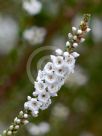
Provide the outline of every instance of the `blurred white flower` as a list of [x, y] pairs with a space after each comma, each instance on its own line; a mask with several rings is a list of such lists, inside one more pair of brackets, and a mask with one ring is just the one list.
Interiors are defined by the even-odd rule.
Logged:
[[93, 40], [96, 42], [98, 42], [102, 41], [102, 29], [101, 31], [102, 25], [102, 20], [98, 18], [94, 17], [92, 21], [92, 30]]
[[57, 103], [52, 109], [52, 116], [53, 116], [60, 119], [64, 120], [64, 119], [68, 118], [68, 117], [70, 113], [69, 108], [60, 103]]
[[35, 15], [39, 13], [41, 11], [42, 7], [42, 3], [40, 1], [36, 0], [23, 0], [22, 6], [24, 10], [25, 9], [30, 15]]
[[0, 15], [0, 53], [2, 54], [6, 54], [10, 52], [15, 46], [17, 44], [18, 38], [18, 25], [16, 21], [12, 18], [8, 16], [2, 15]]
[[79, 135], [82, 136], [95, 136], [95, 135], [89, 132], [85, 132], [87, 131], [83, 132]]
[[75, 68], [75, 72], [70, 74], [70, 75], [66, 80], [65, 85], [69, 87], [73, 86], [77, 86], [75, 85], [80, 86], [81, 86], [86, 84], [88, 80], [87, 74], [85, 73], [83, 69], [78, 66]]
[[45, 134], [49, 132], [50, 130], [50, 125], [46, 122], [41, 122], [39, 125], [39, 126], [41, 133], [41, 134]]
[[0, 133], [2, 133], [2, 131], [6, 129], [7, 126], [1, 122], [0, 123]]
[[43, 135], [49, 132], [50, 131], [50, 127], [49, 123], [45, 122], [40, 122], [42, 123], [36, 124], [38, 125], [31, 123], [27, 125], [27, 129], [30, 134], [35, 136], [39, 135]]
[[43, 42], [45, 38], [46, 33], [46, 29], [41, 27], [33, 26], [35, 27], [32, 27], [24, 31], [23, 35], [24, 39], [28, 41], [31, 45], [38, 44], [44, 43]]

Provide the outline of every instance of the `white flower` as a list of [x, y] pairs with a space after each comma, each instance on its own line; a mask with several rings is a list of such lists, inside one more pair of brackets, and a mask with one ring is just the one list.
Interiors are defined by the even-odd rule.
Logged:
[[53, 63], [49, 62], [45, 65], [44, 70], [46, 74], [53, 74], [54, 70], [54, 68]]
[[48, 91], [51, 95], [52, 96], [57, 96], [57, 93], [59, 89], [57, 84], [53, 84], [48, 86]]
[[50, 125], [46, 122], [40, 122], [39, 124], [35, 124], [31, 123], [27, 125], [27, 129], [29, 133], [33, 136], [33, 135], [35, 136], [39, 135], [37, 136], [42, 135], [43, 135], [49, 132], [50, 130]]
[[74, 33], [76, 33], [77, 29], [76, 27], [72, 27], [73, 34]]
[[39, 13], [41, 11], [42, 7], [41, 1], [40, 3], [38, 0], [23, 0], [23, 1], [22, 5], [25, 10], [31, 15], [35, 15]]
[[58, 56], [54, 58], [52, 58], [52, 59], [54, 66], [54, 67], [58, 68], [62, 68], [64, 64], [63, 57], [62, 56]]
[[68, 57], [69, 55], [69, 53], [68, 52], [64, 52], [63, 55], [64, 57]]
[[52, 115], [57, 118], [63, 120], [67, 118], [68, 118], [68, 117], [70, 113], [70, 112], [69, 108], [60, 103], [58, 103], [53, 107], [52, 111]]
[[90, 32], [91, 30], [92, 29], [88, 28], [87, 27], [86, 32]]
[[77, 34], [82, 34], [82, 30], [80, 29], [78, 29]]
[[41, 133], [41, 134], [45, 134], [49, 132], [50, 130], [50, 125], [46, 122], [41, 122], [39, 125], [39, 126]]
[[75, 58], [79, 57], [81, 55], [76, 52], [74, 52], [70, 54]]
[[45, 75], [44, 71], [39, 70], [38, 73], [37, 79], [35, 80], [40, 81], [42, 81], [44, 79], [44, 75]]
[[75, 60], [73, 56], [71, 55], [67, 56], [69, 57], [65, 57], [65, 63], [66, 61], [68, 65], [71, 66], [75, 64]]
[[75, 49], [78, 45], [78, 43], [73, 43], [73, 47], [75, 47]]
[[62, 55], [63, 53], [64, 52], [60, 49], [58, 49], [54, 52], [56, 52], [56, 55]]
[[31, 45], [37, 44], [41, 44], [44, 40], [46, 33], [46, 32], [45, 28], [34, 26], [35, 27], [28, 28], [28, 29], [24, 31], [23, 35], [24, 39], [28, 41]]
[[43, 91], [45, 92], [40, 93], [38, 96], [38, 100], [43, 103], [46, 103], [48, 100], [49, 98], [50, 100], [50, 96], [49, 92]]
[[74, 35], [73, 38], [75, 41], [78, 39], [77, 35]]
[[61, 68], [56, 68], [55, 71], [56, 76], [60, 77], [58, 76], [63, 77], [67, 74], [68, 74], [69, 69], [67, 68], [69, 67], [64, 67], [64, 66]]
[[44, 84], [43, 81], [38, 81], [37, 83], [36, 81], [34, 85], [36, 86], [34, 86], [36, 91], [38, 94], [43, 92], [45, 90], [46, 86], [45, 82]]
[[73, 38], [73, 35], [70, 33], [68, 33], [68, 38], [71, 39]]
[[37, 114], [39, 109], [41, 105], [41, 103], [35, 98], [33, 98], [29, 101], [25, 102], [24, 107], [26, 109], [32, 111], [32, 113], [33, 113]]
[[39, 136], [41, 133], [39, 126], [31, 123], [27, 125], [27, 129], [29, 133], [33, 136]]
[[65, 81], [64, 77], [59, 77], [57, 82], [59, 89], [62, 87], [62, 84], [63, 86]]
[[11, 52], [15, 47], [18, 43], [17, 44], [18, 40], [18, 34], [19, 36], [18, 32], [19, 32], [18, 22], [11, 17], [6, 15], [2, 15], [0, 12], [0, 54], [7, 54]]
[[45, 81], [47, 84], [51, 84], [56, 83], [56, 78], [55, 74], [50, 75], [46, 74], [48, 75], [45, 75]]
[[82, 43], [86, 40], [84, 38], [81, 38], [80, 42]]
[[41, 110], [44, 110], [48, 108], [51, 103], [51, 99], [47, 99], [49, 100], [45, 103], [42, 103], [42, 105], [40, 107]]

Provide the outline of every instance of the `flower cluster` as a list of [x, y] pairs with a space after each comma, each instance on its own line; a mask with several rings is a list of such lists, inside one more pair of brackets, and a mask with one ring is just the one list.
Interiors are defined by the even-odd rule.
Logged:
[[46, 29], [42, 27], [41, 27], [34, 26], [30, 28], [25, 30], [23, 34], [24, 39], [28, 41], [31, 45], [37, 44], [41, 44], [44, 40], [46, 33]]
[[68, 33], [68, 35], [69, 41], [66, 42], [66, 46], [68, 49], [68, 51], [70, 51], [74, 48], [75, 48], [81, 43], [85, 41], [84, 36], [86, 33], [90, 32], [91, 29], [87, 26], [84, 27], [84, 22], [82, 21], [79, 29], [75, 28], [77, 27], [72, 27], [72, 33]]
[[36, 15], [37, 14], [41, 11], [42, 7], [42, 5], [40, 1], [36, 0], [23, 0], [22, 6], [24, 10], [25, 9], [28, 13], [28, 14], [32, 15]]
[[69, 74], [74, 72], [75, 62], [77, 57], [79, 57], [79, 55], [78, 53], [73, 51], [73, 48], [76, 48], [80, 43], [85, 41], [84, 36], [86, 33], [90, 31], [90, 29], [88, 26], [88, 21], [89, 15], [86, 15], [83, 21], [82, 20], [79, 29], [75, 28], [77, 27], [72, 27], [72, 33], [69, 33], [68, 36], [69, 40], [66, 43], [66, 50], [64, 53], [61, 49], [57, 49], [55, 52], [56, 52], [56, 55], [51, 55], [51, 62], [48, 62], [45, 66], [43, 70], [39, 70], [37, 78], [35, 82], [34, 83], [34, 87], [35, 91], [33, 93], [33, 97], [28, 96], [28, 101], [24, 103], [24, 107], [26, 111], [30, 111], [33, 117], [34, 115], [34, 117], [38, 116], [39, 110], [39, 109], [44, 110], [48, 108], [51, 103], [51, 97], [57, 96], [57, 94], [60, 89], [69, 75]]
[[26, 110], [30, 110], [32, 115], [34, 116], [34, 117], [38, 115], [39, 109], [44, 110], [48, 108], [48, 107], [51, 103], [51, 97], [57, 96], [57, 94], [61, 87], [64, 83], [68, 75], [74, 71], [74, 67], [76, 58], [77, 56], [78, 58], [79, 54], [75, 52], [72, 53], [64, 52], [60, 49], [57, 49], [56, 51], [56, 55], [51, 55], [51, 62], [48, 62], [45, 66], [43, 70], [44, 71], [39, 70], [37, 78], [35, 83], [34, 84], [35, 91], [33, 93], [33, 98], [29, 96], [28, 95], [28, 100], [29, 101], [25, 102], [24, 107]]

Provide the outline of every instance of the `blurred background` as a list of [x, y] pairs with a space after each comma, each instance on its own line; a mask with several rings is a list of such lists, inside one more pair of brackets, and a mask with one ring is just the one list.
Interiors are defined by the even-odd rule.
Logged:
[[[23, 104], [26, 100], [27, 95], [31, 95], [33, 90], [33, 85], [28, 77], [26, 69], [27, 64], [29, 57], [33, 52], [39, 48], [49, 46], [63, 49], [64, 51], [65, 44], [68, 38], [67, 37], [68, 32], [71, 32], [71, 26], [78, 26], [82, 17], [84, 13], [90, 13], [92, 14], [90, 22], [90, 26], [92, 30], [88, 35], [84, 44], [78, 47], [77, 51], [81, 54], [77, 61], [76, 69], [74, 74], [70, 75], [70, 77], [60, 91], [58, 97], [53, 98], [53, 102], [51, 106], [46, 110], [40, 113], [38, 118], [30, 118], [31, 124], [27, 125], [20, 129], [17, 135], [20, 136], [73, 136], [102, 136], [102, 1], [100, 0], [11, 0], [3, 1], [5, 0], [0, 0], [0, 133], [4, 129], [8, 127], [13, 119], [23, 107]], [[38, 68], [42, 68], [44, 66], [45, 60], [44, 57], [54, 52], [49, 49], [38, 53], [32, 60], [30, 67], [31, 72], [34, 79], [36, 79]]]

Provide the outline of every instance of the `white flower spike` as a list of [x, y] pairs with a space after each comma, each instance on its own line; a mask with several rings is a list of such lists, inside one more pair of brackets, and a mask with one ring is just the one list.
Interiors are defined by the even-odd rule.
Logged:
[[[79, 55], [78, 53], [73, 51], [73, 48], [76, 48], [83, 40], [81, 39], [85, 36], [84, 34], [90, 31], [90, 29], [88, 25], [89, 14], [86, 14], [84, 17], [83, 21], [81, 21], [81, 24], [78, 30], [78, 32], [77, 34], [72, 33], [74, 34], [69, 33], [68, 36], [69, 40], [67, 43], [66, 51], [64, 52], [60, 49], [58, 49], [55, 51], [56, 55], [51, 55], [51, 62], [48, 62], [45, 66], [43, 70], [39, 70], [37, 78], [35, 82], [34, 83], [34, 87], [35, 89], [32, 97], [28, 96], [27, 98], [27, 102], [24, 103], [24, 112], [20, 112], [16, 118], [15, 117], [13, 124], [12, 122], [12, 127], [10, 127], [6, 130], [3, 131], [3, 134], [7, 136], [8, 135], [10, 135], [15, 134], [19, 128], [21, 124], [25, 124], [29, 122], [28, 119], [28, 118], [31, 114], [33, 117], [37, 117], [39, 112], [39, 110], [44, 110], [48, 108], [51, 103], [51, 98], [55, 96], [57, 96], [58, 92], [62, 86], [65, 82], [66, 78], [68, 77], [70, 73], [74, 72], [74, 70], [76, 59]], [[77, 35], [77, 40], [76, 43], [73, 39], [73, 38], [76, 34]], [[76, 28], [72, 28], [72, 31], [76, 31]], [[15, 126], [16, 128], [16, 132], [15, 131]]]

